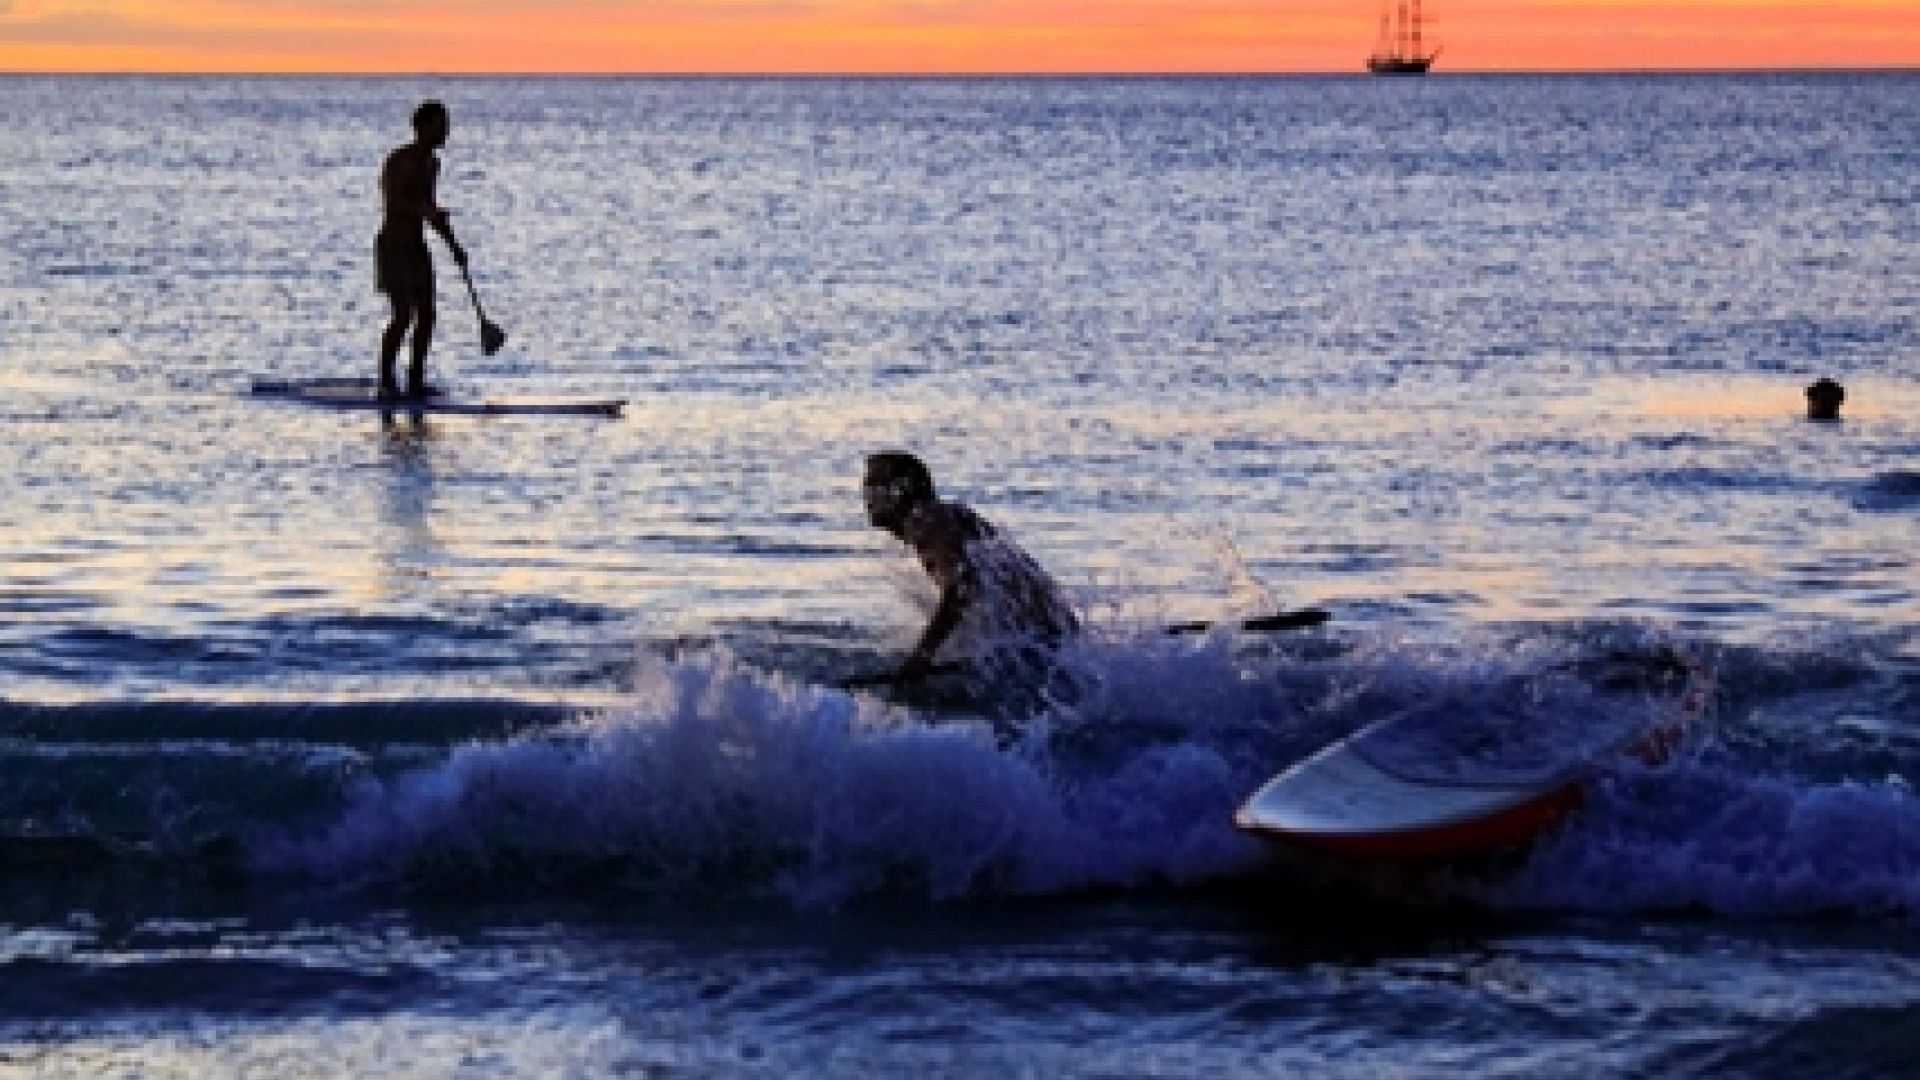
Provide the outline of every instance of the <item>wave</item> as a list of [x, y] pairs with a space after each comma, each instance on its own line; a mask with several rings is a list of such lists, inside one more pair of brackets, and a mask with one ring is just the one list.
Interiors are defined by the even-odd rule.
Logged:
[[1855, 506], [1862, 510], [1890, 512], [1920, 508], [1920, 472], [1904, 471], [1892, 471], [1878, 474], [1861, 486], [1854, 500]]
[[[1445, 645], [1358, 629], [1252, 643], [1223, 634], [1192, 642], [1109, 628], [1065, 659], [1070, 678], [1018, 699], [1027, 711], [1016, 725], [1004, 711], [902, 704], [765, 671], [718, 650], [642, 662], [634, 691], [611, 708], [515, 712], [510, 702], [467, 711], [454, 702], [391, 703], [251, 718], [242, 711], [72, 713], [95, 741], [36, 738], [17, 714], [4, 748], [17, 781], [0, 811], [7, 832], [45, 849], [47, 834], [128, 836], [190, 853], [236, 836], [252, 874], [284, 882], [476, 893], [573, 886], [673, 896], [768, 897], [808, 909], [879, 897], [944, 900], [1259, 882], [1261, 892], [1318, 888], [1290, 854], [1233, 828], [1233, 809], [1267, 778], [1339, 737], [1410, 710], [1547, 727], [1601, 703], [1566, 694], [1565, 673], [1616, 653], [1675, 643], [1658, 627], [1594, 623], [1490, 628]], [[1898, 777], [1920, 762], [1919, 685], [1905, 641], [1799, 641], [1787, 648], [1677, 642], [1714, 668], [1721, 690], [1714, 709], [1667, 765], [1622, 762], [1597, 776], [1579, 813], [1531, 850], [1498, 866], [1453, 873], [1426, 898], [1470, 899], [1504, 909], [1598, 911], [1688, 909], [1750, 916], [1839, 912], [1920, 914], [1920, 798]], [[129, 741], [158, 714], [172, 739]], [[402, 731], [429, 731], [448, 741], [402, 740]], [[261, 738], [274, 729], [314, 741]]]
[[262, 869], [327, 877], [448, 881], [606, 876], [643, 888], [713, 887], [769, 889], [805, 906], [832, 905], [863, 894], [904, 889], [936, 897], [1052, 893], [1095, 886], [1198, 880], [1252, 869], [1261, 850], [1227, 823], [1248, 778], [1217, 751], [1187, 741], [1146, 748], [1110, 775], [1068, 779], [1051, 751], [1044, 719], [1009, 746], [985, 719], [952, 718], [933, 725], [874, 699], [768, 677], [718, 657], [661, 667], [634, 705], [581, 718], [559, 731], [460, 748], [435, 768], [358, 787], [340, 819], [310, 837], [277, 837], [259, 849]]
[[164, 698], [56, 703], [0, 700], [0, 765], [9, 781], [0, 787], [0, 862], [41, 864], [53, 853], [68, 863], [85, 864], [84, 853], [95, 850], [109, 863], [122, 854], [162, 857], [191, 856], [212, 846], [223, 853], [264, 824], [329, 812], [339, 805], [341, 789], [359, 778], [416, 769], [439, 759], [453, 745], [558, 723], [574, 711], [555, 703], [508, 698], [339, 700]]
[[1663, 770], [1621, 769], [1590, 786], [1586, 807], [1565, 829], [1536, 848], [1514, 874], [1485, 891], [1487, 898], [1503, 906], [1580, 911], [1680, 910], [1744, 916], [1786, 916], [1837, 913], [1920, 916], [1920, 797], [1901, 776], [1824, 782], [1787, 774], [1753, 775], [1714, 761], [1694, 760]]
[[374, 747], [397, 743], [445, 745], [477, 738], [499, 737], [524, 728], [551, 725], [579, 711], [576, 704], [516, 696], [345, 698], [295, 697], [289, 694], [271, 698], [235, 696], [200, 698], [182, 696], [55, 702], [0, 699], [0, 738], [48, 743], [222, 741], [239, 743], [257, 741]]

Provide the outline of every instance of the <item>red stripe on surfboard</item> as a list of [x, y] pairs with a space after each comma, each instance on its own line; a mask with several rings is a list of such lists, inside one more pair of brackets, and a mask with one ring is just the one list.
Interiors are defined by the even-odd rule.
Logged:
[[1581, 800], [1581, 782], [1573, 781], [1492, 814], [1438, 826], [1383, 832], [1353, 833], [1325, 833], [1283, 830], [1252, 824], [1240, 824], [1247, 831], [1279, 841], [1337, 854], [1389, 858], [1419, 858], [1463, 855], [1517, 847], [1539, 836], [1566, 816]]

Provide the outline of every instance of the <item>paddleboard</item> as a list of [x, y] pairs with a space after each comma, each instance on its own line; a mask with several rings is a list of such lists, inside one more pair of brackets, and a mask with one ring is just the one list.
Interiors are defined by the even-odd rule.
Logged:
[[1464, 714], [1458, 701], [1419, 706], [1375, 723], [1305, 759], [1262, 786], [1237, 811], [1235, 824], [1251, 833], [1301, 846], [1344, 855], [1399, 859], [1436, 858], [1484, 853], [1522, 845], [1551, 828], [1579, 803], [1583, 787], [1598, 766], [1629, 751], [1650, 759], [1664, 755], [1687, 725], [1701, 717], [1711, 696], [1711, 679], [1696, 663], [1669, 655], [1623, 663], [1653, 664], [1640, 680], [1603, 677], [1600, 687], [1570, 674], [1575, 683], [1546, 690], [1531, 686], [1506, 708], [1492, 701]]
[[252, 384], [252, 394], [337, 410], [480, 416], [563, 416], [618, 417], [624, 408], [625, 400], [499, 396], [480, 398], [454, 394], [396, 400], [379, 398], [376, 381], [371, 379], [341, 378], [298, 381], [256, 379]]

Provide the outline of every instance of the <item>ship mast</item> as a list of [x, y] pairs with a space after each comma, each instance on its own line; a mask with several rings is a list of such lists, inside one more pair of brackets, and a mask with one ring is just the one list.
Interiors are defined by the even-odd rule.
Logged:
[[1373, 53], [1368, 59], [1368, 69], [1376, 74], [1405, 75], [1424, 75], [1435, 57], [1426, 52], [1422, 0], [1380, 0], [1380, 34]]

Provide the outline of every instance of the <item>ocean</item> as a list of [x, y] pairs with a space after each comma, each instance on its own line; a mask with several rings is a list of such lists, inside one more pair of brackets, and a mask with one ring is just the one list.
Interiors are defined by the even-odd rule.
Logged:
[[[652, 79], [4, 77], [0, 93], [0, 1076], [1796, 1077], [1920, 1077], [1920, 335], [1920, 74], [1160, 79]], [[1442, 868], [1334, 865], [1235, 830], [1233, 810], [1268, 778], [1345, 735], [1413, 707], [1550, 723], [1552, 673], [1631, 649], [1678, 652], [1712, 674], [1713, 700], [1664, 762], [1601, 762], [1578, 811], [1529, 849]], [[1018, 700], [965, 678], [893, 694], [841, 688], [904, 657], [933, 601], [912, 556], [863, 517], [861, 465], [883, 449], [922, 455], [943, 491], [1001, 525], [1063, 584], [1089, 628], [1069, 654], [1077, 692]], [[473, 311], [442, 249], [433, 379], [458, 393], [625, 398], [623, 418], [377, 417], [254, 396], [254, 380], [371, 376], [386, 303], [372, 286], [378, 167], [426, 96], [452, 109], [440, 187], [505, 350], [484, 356]], [[1307, 605], [1333, 613], [1317, 630], [1236, 634], [1234, 620]], [[1802, 389], [1822, 376], [1847, 387], [1841, 422], [1808, 423]]]

